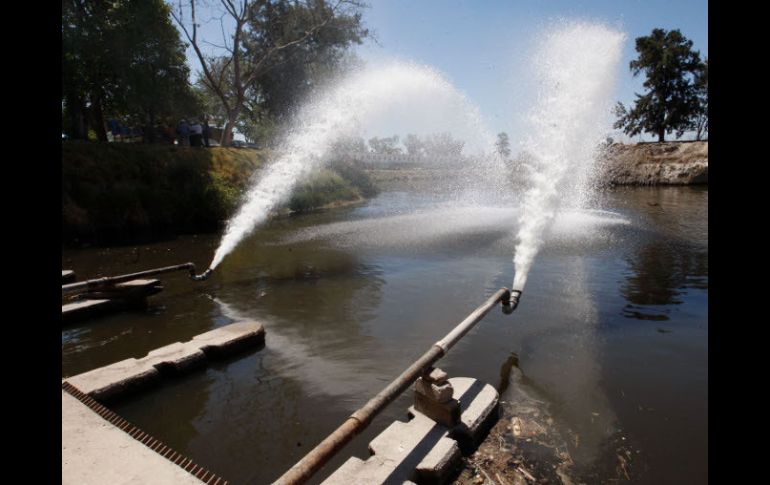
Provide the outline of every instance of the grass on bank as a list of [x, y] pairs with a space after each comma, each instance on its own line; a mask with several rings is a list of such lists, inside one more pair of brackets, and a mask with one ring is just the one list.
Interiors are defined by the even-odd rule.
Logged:
[[[109, 143], [63, 142], [62, 147], [62, 207], [63, 243], [127, 244], [170, 238], [183, 233], [215, 232], [221, 230], [226, 221], [240, 205], [241, 198], [268, 159], [267, 151], [239, 148], [185, 148], [172, 146]], [[364, 172], [350, 164], [334, 163], [329, 168], [317, 171], [297, 187], [286, 207], [292, 211], [302, 212], [345, 201], [359, 200], [374, 194], [376, 190]]]

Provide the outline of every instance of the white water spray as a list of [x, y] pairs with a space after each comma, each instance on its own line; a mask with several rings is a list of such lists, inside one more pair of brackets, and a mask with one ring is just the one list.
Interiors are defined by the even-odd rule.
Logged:
[[529, 135], [522, 143], [524, 152], [529, 155], [526, 168], [530, 186], [524, 196], [514, 260], [515, 274], [512, 288], [522, 290], [533, 261], [541, 246], [544, 233], [561, 208], [581, 209], [588, 200], [597, 147], [610, 128], [611, 95], [625, 35], [600, 24], [584, 22], [570, 22], [546, 33], [534, 57], [533, 68], [539, 87], [536, 104], [528, 115]]
[[324, 163], [332, 144], [341, 137], [351, 135], [365, 127], [364, 123], [376, 123], [382, 115], [392, 115], [394, 105], [406, 124], [412, 115], [423, 118], [428, 114], [434, 119], [450, 123], [465, 139], [469, 139], [481, 147], [492, 147], [495, 140], [484, 127], [478, 110], [440, 74], [426, 67], [397, 62], [392, 62], [351, 74], [331, 87], [315, 96], [300, 111], [292, 128], [277, 151], [280, 155], [266, 168], [259, 181], [250, 189], [240, 210], [229, 222], [225, 233], [209, 268], [214, 269], [237, 244], [268, 218], [270, 211], [289, 197], [297, 181], [314, 168]]

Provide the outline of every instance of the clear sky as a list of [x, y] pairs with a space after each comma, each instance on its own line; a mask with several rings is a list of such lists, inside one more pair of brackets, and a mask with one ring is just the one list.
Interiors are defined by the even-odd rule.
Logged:
[[515, 113], [529, 101], [517, 95], [517, 88], [527, 79], [527, 53], [535, 35], [553, 20], [561, 18], [599, 21], [625, 32], [627, 36], [615, 99], [628, 104], [635, 100], [634, 92], [642, 93], [643, 74], [635, 79], [628, 69], [629, 62], [636, 57], [634, 38], [652, 33], [653, 28], [679, 29], [694, 45], [704, 59], [708, 54], [708, 2], [704, 0], [603, 0], [583, 1], [507, 0], [372, 0], [364, 15], [367, 26], [374, 32], [376, 40], [356, 49], [360, 56], [369, 62], [381, 58], [396, 57], [430, 65], [442, 72], [479, 107], [490, 126], [498, 131], [511, 131], [514, 126]]
[[[364, 10], [364, 22], [374, 35], [355, 51], [367, 62], [396, 58], [428, 65], [440, 71], [479, 108], [488, 125], [495, 131], [516, 132], [516, 114], [527, 107], [530, 97], [523, 88], [528, 78], [527, 56], [536, 34], [555, 20], [564, 19], [599, 21], [627, 33], [616, 91], [609, 95], [627, 105], [633, 102], [635, 92], [642, 93], [643, 74], [635, 79], [628, 69], [629, 62], [636, 57], [634, 38], [652, 33], [653, 28], [679, 29], [686, 38], [691, 39], [704, 60], [708, 54], [708, 0], [474, 0], [368, 0], [370, 7]], [[221, 33], [218, 21], [203, 26], [203, 36], [211, 35], [214, 42], [220, 42]], [[194, 73], [200, 69], [192, 49], [188, 49], [188, 61]]]

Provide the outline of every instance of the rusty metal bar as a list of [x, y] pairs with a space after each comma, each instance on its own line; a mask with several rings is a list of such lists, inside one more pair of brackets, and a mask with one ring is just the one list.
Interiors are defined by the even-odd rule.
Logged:
[[[147, 277], [175, 271], [186, 270], [189, 272], [191, 278], [201, 278], [200, 276], [196, 277], [195, 273], [196, 267], [192, 262], [182, 264], [153, 269], [124, 275], [94, 279], [62, 285], [62, 295], [87, 291], [92, 291], [98, 288], [109, 286], [139, 278]], [[210, 276], [210, 269], [202, 275]]]
[[501, 288], [459, 324], [448, 334], [434, 345], [407, 369], [360, 409], [356, 411], [340, 426], [276, 481], [276, 485], [292, 485], [304, 483], [321, 468], [345, 445], [365, 428], [381, 410], [394, 400], [432, 365], [437, 361], [499, 302], [506, 306], [511, 306], [511, 291], [506, 288]]

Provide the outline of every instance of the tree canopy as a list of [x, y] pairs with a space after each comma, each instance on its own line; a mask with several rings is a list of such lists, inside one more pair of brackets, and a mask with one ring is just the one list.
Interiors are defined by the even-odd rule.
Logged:
[[503, 159], [507, 159], [511, 156], [510, 142], [508, 134], [503, 132], [497, 134], [497, 140], [495, 144], [495, 152]]
[[399, 141], [399, 135], [395, 135], [390, 137], [381, 137], [383, 138], [375, 137], [371, 138], [368, 142], [373, 154], [388, 155], [394, 155], [401, 154], [402, 152], [401, 148], [397, 146]]
[[[240, 122], [269, 125], [284, 120], [303, 96], [321, 79], [344, 61], [347, 47], [360, 42], [369, 34], [362, 24], [361, 3], [354, 0], [338, 0], [331, 2], [324, 0], [221, 0], [222, 15], [235, 24], [231, 33], [223, 31], [220, 45], [198, 37], [199, 21], [195, 0], [189, 0], [186, 4], [180, 3], [172, 15], [195, 50], [203, 71], [199, 82], [205, 94], [220, 103], [226, 125], [221, 142], [225, 146], [232, 140], [232, 129]], [[215, 54], [203, 53], [203, 44], [218, 48]]]
[[62, 5], [62, 89], [63, 131], [75, 139], [87, 139], [89, 129], [93, 129], [99, 140], [106, 141], [106, 117], [114, 117], [138, 125], [153, 127], [162, 118], [170, 118], [180, 112], [193, 111], [198, 107], [188, 82], [189, 70], [185, 62], [185, 47], [170, 20], [169, 7], [161, 0], [121, 0], [111, 1], [63, 0]]
[[623, 128], [626, 134], [633, 136], [643, 132], [656, 135], [659, 142], [665, 141], [665, 133], [675, 132], [678, 138], [686, 131], [693, 128], [695, 119], [701, 110], [702, 99], [699, 98], [696, 81], [703, 71], [705, 65], [701, 62], [699, 52], [692, 50], [693, 43], [684, 37], [679, 30], [654, 29], [650, 35], [636, 38], [636, 50], [639, 54], [638, 58], [630, 62], [630, 69], [634, 76], [644, 73], [647, 78], [643, 84], [646, 94], [636, 94], [635, 106], [627, 109], [620, 101], [616, 106], [616, 114], [618, 118], [614, 128]]

